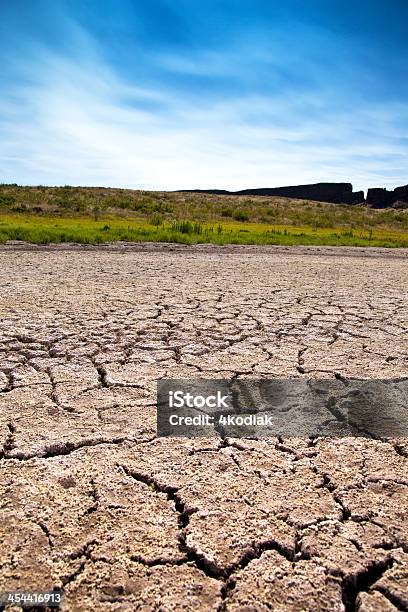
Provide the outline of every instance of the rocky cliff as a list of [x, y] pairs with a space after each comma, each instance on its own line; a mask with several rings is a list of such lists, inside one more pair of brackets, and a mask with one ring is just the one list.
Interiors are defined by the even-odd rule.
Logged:
[[408, 208], [408, 185], [398, 187], [391, 191], [383, 188], [372, 188], [368, 189], [366, 201], [364, 198], [364, 192], [360, 191], [354, 192], [351, 183], [318, 183], [313, 184], [272, 188], [252, 188], [234, 192], [225, 190], [215, 189], [203, 189], [179, 190], [184, 192], [205, 193], [219, 195], [278, 196], [334, 203], [351, 204], [361, 204], [365, 203], [372, 208]]
[[[408, 185], [398, 187], [391, 191], [386, 190], [388, 189], [376, 188], [368, 189], [366, 202], [370, 207], [377, 208], [385, 208], [392, 207], [395, 203], [408, 203]], [[399, 204], [398, 207], [403, 207]]]
[[336, 203], [347, 203], [351, 204], [364, 202], [364, 191], [353, 192], [352, 183], [318, 183], [314, 184], [273, 188], [250, 189], [234, 192], [238, 195], [272, 195], [295, 198]]
[[203, 193], [223, 195], [249, 195], [278, 196], [318, 201], [336, 203], [356, 204], [364, 202], [364, 191], [353, 192], [352, 183], [318, 183], [313, 184], [272, 188], [254, 188], [242, 190], [234, 192], [216, 189], [204, 189], [182, 190], [180, 191], [188, 191], [198, 193]]

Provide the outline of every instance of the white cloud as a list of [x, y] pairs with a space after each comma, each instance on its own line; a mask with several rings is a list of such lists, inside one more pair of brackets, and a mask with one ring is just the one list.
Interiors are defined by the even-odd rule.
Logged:
[[[353, 115], [333, 112], [314, 95], [288, 99], [278, 93], [270, 97], [248, 94], [216, 102], [189, 100], [166, 89], [129, 85], [105, 64], [81, 31], [82, 53], [70, 60], [39, 48], [30, 68], [36, 76], [27, 83], [11, 87], [0, 103], [0, 168], [3, 181], [25, 184], [72, 184], [118, 186], [151, 189], [201, 188], [212, 187], [234, 189], [314, 182], [321, 180], [352, 180], [358, 189], [373, 185], [394, 186], [402, 182], [397, 168], [408, 167], [407, 149], [400, 141], [402, 135], [396, 120], [397, 108], [372, 108], [368, 114], [357, 109]], [[309, 110], [317, 106], [321, 113], [319, 122]], [[189, 67], [181, 64], [178, 69]]]

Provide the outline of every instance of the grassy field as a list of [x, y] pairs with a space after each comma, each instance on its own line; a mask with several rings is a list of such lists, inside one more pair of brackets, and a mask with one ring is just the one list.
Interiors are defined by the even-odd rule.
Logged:
[[116, 189], [63, 187], [59, 188], [35, 187], [20, 187], [12, 185], [0, 185], [0, 242], [19, 240], [36, 243], [74, 242], [92, 244], [116, 241], [150, 241], [183, 243], [321, 245], [408, 247], [408, 210], [375, 210], [360, 206], [339, 205], [272, 197], [244, 197], [181, 193], [148, 192]]

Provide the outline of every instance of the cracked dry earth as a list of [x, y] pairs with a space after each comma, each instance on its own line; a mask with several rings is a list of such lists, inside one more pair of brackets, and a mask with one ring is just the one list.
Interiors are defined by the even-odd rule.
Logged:
[[289, 249], [131, 249], [37, 249], [5, 247], [0, 251], [0, 591], [64, 589], [64, 610], [327, 611], [357, 610], [364, 612], [406, 610], [408, 606], [408, 439], [373, 440], [360, 438], [326, 439], [156, 439], [155, 383], [158, 378], [309, 377], [403, 378], [407, 376], [408, 270], [406, 253]]

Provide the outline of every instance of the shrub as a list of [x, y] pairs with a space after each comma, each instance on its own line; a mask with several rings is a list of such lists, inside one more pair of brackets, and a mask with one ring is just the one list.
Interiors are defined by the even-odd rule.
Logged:
[[162, 217], [158, 214], [154, 214], [150, 219], [150, 224], [157, 227], [161, 225], [162, 225], [163, 221]]
[[184, 234], [201, 234], [203, 230], [202, 224], [195, 222], [193, 223], [189, 221], [176, 221], [172, 223], [171, 228], [172, 232], [178, 232]]
[[15, 199], [13, 196], [7, 195], [2, 195], [4, 196], [0, 196], [0, 206], [11, 206], [15, 203]]
[[28, 209], [27, 205], [23, 203], [19, 205], [15, 205], [12, 207], [12, 211], [15, 212], [26, 212]]
[[173, 211], [173, 206], [172, 206], [168, 203], [164, 201], [160, 201], [154, 205], [153, 210], [157, 212], [168, 213], [174, 212]]
[[249, 219], [249, 215], [247, 212], [243, 211], [235, 211], [233, 215], [234, 219], [238, 221], [248, 221]]
[[231, 217], [233, 216], [233, 212], [231, 208], [225, 208], [221, 209], [221, 215], [224, 217]]

